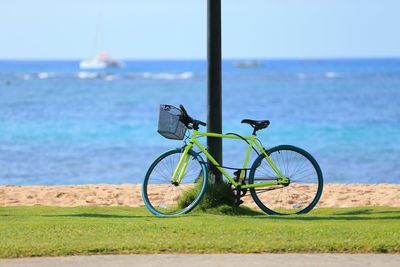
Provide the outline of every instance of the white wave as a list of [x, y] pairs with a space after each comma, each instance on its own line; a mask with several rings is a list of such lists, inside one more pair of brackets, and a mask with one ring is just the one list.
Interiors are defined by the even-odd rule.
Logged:
[[51, 77], [52, 75], [49, 73], [46, 72], [42, 72], [38, 74], [38, 78], [41, 79], [46, 79]]
[[298, 73], [297, 76], [299, 79], [306, 79], [307, 77], [307, 75], [303, 73]]
[[80, 72], [77, 74], [78, 78], [85, 79], [90, 79], [97, 78], [98, 74], [93, 72]]
[[330, 78], [335, 78], [340, 77], [340, 74], [335, 72], [326, 72], [325, 75], [325, 77]]
[[32, 76], [29, 74], [25, 74], [21, 75], [21, 78], [24, 80], [28, 80], [32, 79]]
[[144, 72], [146, 73], [143, 73], [143, 78], [152, 79], [157, 79], [172, 80], [185, 79], [189, 79], [193, 77], [195, 75], [191, 72], [185, 72], [176, 74], [172, 73], [161, 73], [153, 74], [148, 72]]
[[193, 78], [194, 74], [191, 72], [184, 72], [180, 74], [180, 78], [183, 79], [188, 79]]
[[104, 78], [104, 80], [109, 81], [115, 80], [119, 78], [118, 75], [105, 75]]

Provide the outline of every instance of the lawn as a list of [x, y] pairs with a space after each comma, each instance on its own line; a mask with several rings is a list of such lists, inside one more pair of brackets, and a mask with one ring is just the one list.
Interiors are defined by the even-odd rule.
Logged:
[[400, 253], [400, 208], [378, 207], [343, 208], [339, 209], [326, 208], [314, 209], [310, 214], [294, 216], [271, 216], [251, 211], [244, 215], [233, 216], [221, 214], [219, 210], [214, 210], [214, 214], [197, 211], [187, 215], [172, 217], [157, 217], [151, 214], [144, 208], [114, 207], [81, 207], [71, 208], [49, 207], [0, 207], [0, 258], [36, 256], [48, 256], [106, 254], [159, 253], [269, 253], [273, 252], [298, 253]]

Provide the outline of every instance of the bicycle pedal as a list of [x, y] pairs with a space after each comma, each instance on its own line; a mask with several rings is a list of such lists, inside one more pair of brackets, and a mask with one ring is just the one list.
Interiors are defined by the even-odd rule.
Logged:
[[240, 200], [234, 203], [236, 204], [234, 205], [238, 206], [244, 203], [244, 201]]

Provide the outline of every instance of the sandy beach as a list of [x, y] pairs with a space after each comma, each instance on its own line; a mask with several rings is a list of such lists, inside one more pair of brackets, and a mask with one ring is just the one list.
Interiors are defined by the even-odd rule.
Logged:
[[[53, 186], [16, 186], [12, 185], [0, 186], [0, 206], [59, 206], [63, 207], [84, 206], [123, 206], [138, 207], [144, 205], [141, 195], [141, 185], [137, 184], [124, 184], [120, 185], [104, 184], [89, 184], [85, 185]], [[318, 207], [346, 207], [369, 206], [383, 206], [400, 207], [400, 184], [325, 184], [323, 194], [317, 206]], [[246, 206], [257, 208], [249, 193], [243, 199]]]

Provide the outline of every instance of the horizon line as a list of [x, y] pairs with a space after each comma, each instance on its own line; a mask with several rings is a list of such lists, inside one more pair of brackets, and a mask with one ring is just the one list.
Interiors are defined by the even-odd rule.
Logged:
[[[400, 56], [364, 56], [360, 57], [270, 57], [272, 58], [264, 57], [254, 57], [222, 58], [222, 61], [281, 61], [300, 60], [309, 61], [328, 60], [367, 60], [382, 59], [393, 60], [400, 59]], [[115, 58], [116, 60], [131, 61], [207, 61], [207, 58], [124, 58]], [[21, 58], [0, 58], [0, 61], [82, 61], [82, 58]]]

